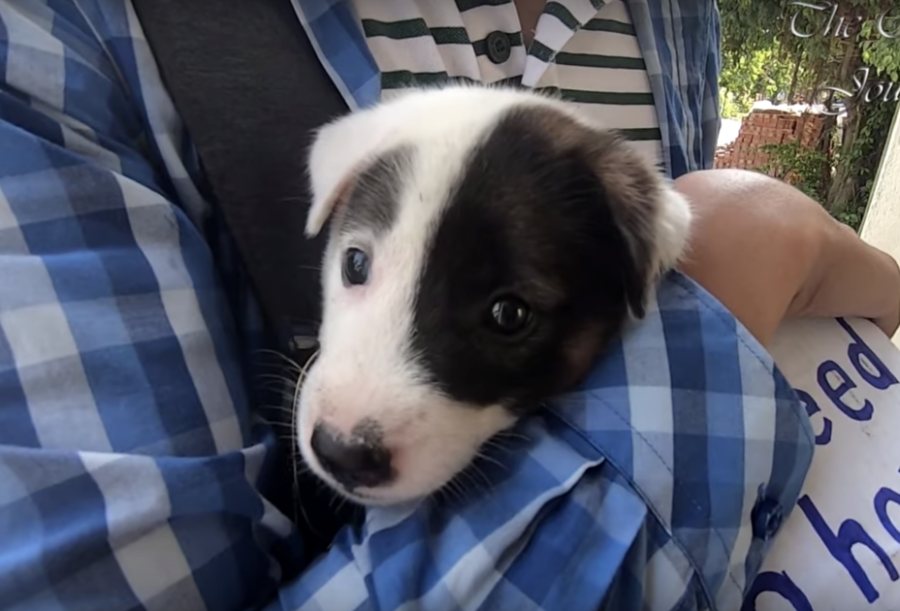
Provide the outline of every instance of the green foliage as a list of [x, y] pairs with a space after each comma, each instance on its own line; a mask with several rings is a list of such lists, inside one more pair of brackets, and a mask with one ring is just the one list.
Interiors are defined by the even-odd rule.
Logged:
[[831, 166], [831, 161], [828, 155], [819, 151], [801, 147], [797, 140], [788, 143], [765, 145], [761, 149], [769, 155], [769, 161], [760, 170], [776, 178], [787, 181], [813, 199], [817, 201], [823, 201]]
[[836, 213], [833, 215], [835, 219], [851, 227], [858, 232], [867, 206], [863, 204], [856, 204], [848, 207], [841, 211]]
[[[876, 72], [900, 86], [900, 38], [890, 38], [882, 36], [878, 29], [877, 17], [863, 24], [862, 33], [863, 40], [861, 44], [863, 61]], [[900, 34], [900, 10], [895, 10], [882, 21], [882, 30], [891, 35]]]
[[718, 0], [722, 37], [721, 49], [724, 63], [735, 69], [741, 58], [760, 50], [773, 49], [782, 28], [787, 1], [779, 0]]
[[723, 61], [726, 65], [721, 74], [720, 80], [723, 114], [726, 118], [740, 118], [747, 114], [760, 94], [770, 100], [776, 100], [780, 94], [786, 95], [794, 68], [791, 64], [780, 59], [777, 49], [763, 48], [741, 56], [732, 57]]
[[860, 127], [852, 144], [841, 148], [836, 156], [838, 163], [847, 164], [852, 170], [851, 174], [856, 184], [856, 194], [835, 217], [847, 224], [858, 229], [870, 197], [877, 169], [884, 151], [886, 141], [897, 106], [887, 103], [872, 103], [859, 106], [859, 112], [863, 113]]
[[720, 92], [720, 112], [723, 117], [729, 119], [741, 119], [750, 111], [753, 101], [749, 98], [739, 98], [723, 88]]
[[[825, 205], [834, 216], [846, 224], [859, 227], [896, 105], [893, 101], [900, 86], [900, 38], [887, 38], [878, 31], [878, 17], [883, 14], [882, 27], [889, 35], [900, 34], [900, 7], [897, 0], [839, 0], [840, 10], [849, 22], [862, 23], [845, 38], [825, 31], [831, 10], [818, 12], [808, 8], [802, 9], [788, 0], [718, 0], [722, 37], [721, 109], [724, 117], [742, 118], [756, 99], [763, 97], [772, 101], [809, 102], [818, 88], [830, 86], [854, 90], [853, 78], [863, 66], [869, 67], [868, 83], [870, 87], [881, 81], [888, 87], [887, 101], [851, 101], [843, 130], [828, 151], [808, 151], [793, 143], [766, 147], [772, 161], [762, 170], [791, 180], [796, 186]], [[814, 35], [802, 38], [791, 31], [792, 18], [797, 31]]]
[[[848, 54], [847, 41], [839, 37], [822, 35], [827, 23], [828, 13], [799, 8], [788, 0], [719, 0], [722, 29], [722, 87], [735, 95], [740, 100], [755, 99], [758, 93], [773, 101], [776, 93], [782, 93], [784, 98], [793, 93], [793, 99], [781, 99], [788, 102], [808, 101], [818, 85], [839, 82], [842, 60]], [[808, 37], [797, 36], [792, 31], [792, 22], [796, 32], [816, 34]]]

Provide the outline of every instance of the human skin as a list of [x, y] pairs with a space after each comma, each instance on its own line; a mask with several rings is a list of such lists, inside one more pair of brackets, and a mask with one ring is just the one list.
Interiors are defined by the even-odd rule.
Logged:
[[834, 220], [819, 204], [791, 186], [756, 172], [722, 169], [688, 173], [675, 181], [675, 188], [690, 199], [695, 215], [688, 251], [679, 268], [719, 299], [763, 345], [768, 345], [781, 322], [789, 318], [842, 316], [868, 318], [890, 337], [900, 325], [900, 269], [892, 257], [862, 241], [852, 229]]

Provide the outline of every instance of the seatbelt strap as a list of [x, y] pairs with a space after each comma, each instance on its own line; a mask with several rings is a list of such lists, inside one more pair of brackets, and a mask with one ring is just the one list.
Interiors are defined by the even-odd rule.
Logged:
[[310, 240], [302, 234], [310, 201], [305, 161], [313, 130], [346, 110], [347, 106], [321, 64], [289, 0], [132, 0], [164, 81], [194, 143], [214, 197], [238, 248], [265, 315], [280, 336], [282, 350], [304, 347], [291, 342], [316, 335], [321, 315], [320, 268], [326, 234]]
[[[316, 338], [321, 314], [320, 268], [326, 233], [311, 241], [303, 235], [309, 203], [306, 157], [313, 130], [347, 110], [347, 106], [317, 58], [289, 0], [132, 0], [165, 84], [197, 150], [214, 199], [234, 239], [266, 318], [280, 336], [280, 349], [302, 364], [313, 353], [310, 347], [297, 342]], [[299, 499], [292, 488], [279, 483], [266, 491], [268, 498], [287, 515], [294, 515], [309, 558], [325, 550], [338, 529], [358, 515], [350, 503], [334, 511], [332, 495], [310, 474], [293, 470], [298, 456], [284, 449], [279, 463], [283, 478], [294, 472]]]

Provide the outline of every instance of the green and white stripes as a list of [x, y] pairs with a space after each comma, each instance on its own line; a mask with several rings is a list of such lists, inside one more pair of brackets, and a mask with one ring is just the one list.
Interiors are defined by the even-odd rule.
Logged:
[[[523, 86], [555, 92], [573, 104], [588, 118], [619, 129], [654, 161], [659, 161], [661, 138], [656, 111], [643, 58], [624, 0], [561, 0], [548, 2], [537, 25], [533, 42], [526, 53], [516, 10], [512, 0], [393, 0], [389, 2], [353, 1], [371, 52], [381, 72], [382, 97], [386, 99], [401, 94], [407, 87], [434, 85], [454, 80]], [[493, 32], [505, 33], [510, 49], [509, 58], [498, 65], [489, 56], [486, 39]]]

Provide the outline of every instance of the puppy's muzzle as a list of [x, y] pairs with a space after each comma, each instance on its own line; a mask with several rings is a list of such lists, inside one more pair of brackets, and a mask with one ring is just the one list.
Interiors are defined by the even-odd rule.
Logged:
[[391, 481], [394, 477], [391, 452], [376, 439], [366, 438], [346, 438], [326, 425], [320, 423], [314, 427], [310, 442], [311, 448], [323, 469], [341, 485], [349, 491], [359, 488], [371, 488], [383, 485]]

